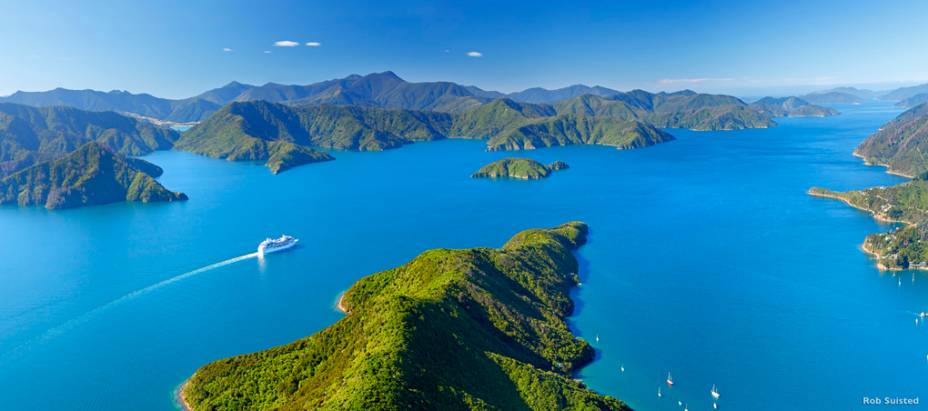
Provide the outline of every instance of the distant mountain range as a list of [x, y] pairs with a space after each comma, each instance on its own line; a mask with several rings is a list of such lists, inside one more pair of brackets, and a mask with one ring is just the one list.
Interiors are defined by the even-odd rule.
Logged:
[[900, 101], [896, 104], [898, 107], [907, 108], [911, 108], [928, 102], [928, 93], [923, 93], [912, 96]]
[[[878, 100], [899, 102], [898, 106], [905, 107], [913, 107], [917, 105], [917, 101], [924, 101], [928, 96], [919, 98], [919, 94], [928, 94], [928, 83], [916, 86], [904, 87], [886, 91], [876, 91], [851, 87], [840, 87], [814, 92], [799, 97], [813, 104], [827, 105], [836, 104], [859, 104], [869, 100]], [[906, 101], [910, 99], [915, 99], [911, 101]]]
[[797, 97], [788, 97], [780, 98], [766, 97], [750, 104], [751, 107], [775, 117], [822, 117], [831, 116], [839, 114], [837, 110], [812, 104], [805, 100]]
[[[627, 93], [599, 86], [575, 85], [559, 89], [531, 88], [523, 91], [507, 94], [449, 82], [407, 82], [391, 71], [363, 75], [356, 75], [304, 85], [288, 85], [269, 83], [259, 86], [234, 82], [185, 99], [165, 99], [146, 94], [134, 94], [123, 91], [68, 90], [60, 88], [43, 92], [17, 92], [10, 96], [0, 97], [0, 101], [41, 107], [56, 106], [69, 106], [90, 111], [115, 111], [164, 121], [185, 123], [200, 121], [228, 103], [260, 100], [297, 106], [308, 105], [346, 105], [455, 113], [464, 112], [495, 99], [508, 98], [518, 102], [555, 105], [564, 101], [587, 95], [637, 104], [667, 100], [681, 101], [680, 96], [698, 95], [697, 101], [728, 100], [725, 104], [740, 105], [735, 97], [704, 94], [687, 91], [672, 93], [650, 93], [636, 89]], [[858, 94], [865, 91], [850, 88], [837, 90], [857, 90]], [[805, 99], [816, 105], [816, 100]]]
[[800, 96], [801, 99], [810, 103], [820, 105], [849, 104], [860, 104], [868, 100], [870, 98], [865, 98], [858, 95], [845, 92], [835, 91], [826, 91], [822, 92], [816, 92]]

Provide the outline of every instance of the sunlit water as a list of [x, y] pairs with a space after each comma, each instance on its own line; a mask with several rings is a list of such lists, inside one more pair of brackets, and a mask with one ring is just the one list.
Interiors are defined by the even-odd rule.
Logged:
[[[899, 111], [888, 106], [844, 107], [845, 115], [826, 119], [784, 119], [776, 129], [702, 133], [672, 130], [678, 141], [641, 150], [619, 151], [602, 147], [570, 147], [517, 153], [544, 161], [565, 160], [572, 167], [540, 182], [473, 180], [468, 175], [485, 163], [513, 153], [486, 153], [481, 142], [455, 141], [416, 144], [380, 153], [334, 153], [337, 161], [300, 167], [275, 176], [259, 165], [219, 161], [179, 152], [159, 152], [145, 158], [165, 168], [164, 185], [189, 194], [189, 202], [169, 204], [123, 204], [50, 212], [40, 209], [0, 208], [0, 409], [172, 410], [174, 389], [199, 366], [212, 360], [282, 344], [317, 331], [342, 317], [333, 307], [338, 294], [362, 276], [403, 263], [427, 248], [497, 246], [522, 229], [582, 219], [591, 225], [590, 242], [580, 250], [583, 286], [575, 292], [579, 309], [571, 324], [598, 349], [598, 360], [578, 374], [593, 389], [622, 398], [640, 410], [678, 410], [680, 400], [692, 410], [711, 410], [710, 386], [719, 385], [721, 410], [863, 410], [862, 396], [926, 396], [928, 376], [928, 326], [915, 326], [914, 312], [928, 309], [928, 279], [921, 273], [881, 274], [858, 248], [866, 234], [891, 228], [840, 203], [806, 196], [810, 185], [850, 190], [902, 181], [851, 156], [852, 147]], [[251, 255], [260, 239], [284, 233], [301, 238], [300, 247], [259, 260]], [[670, 371], [677, 384], [655, 395]]]

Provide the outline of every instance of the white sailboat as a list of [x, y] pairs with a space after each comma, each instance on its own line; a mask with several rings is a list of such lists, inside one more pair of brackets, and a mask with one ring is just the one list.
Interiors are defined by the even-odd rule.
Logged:
[[668, 372], [668, 375], [666, 380], [666, 384], [670, 387], [672, 387], [674, 383], [670, 372]]
[[714, 400], [718, 400], [720, 398], [720, 394], [717, 389], [716, 385], [714, 384], [711, 389], [710, 392], [710, 394]]

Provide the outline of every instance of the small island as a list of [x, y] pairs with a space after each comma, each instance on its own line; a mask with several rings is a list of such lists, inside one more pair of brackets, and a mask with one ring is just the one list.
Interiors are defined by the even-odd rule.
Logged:
[[181, 388], [180, 397], [185, 407], [192, 410], [231, 409], [361, 409], [550, 410], [559, 409], [628, 410], [627, 405], [618, 399], [598, 394], [573, 377], [572, 371], [594, 359], [593, 347], [573, 335], [565, 319], [574, 310], [569, 291], [578, 283], [578, 262], [572, 252], [586, 241], [588, 226], [578, 221], [552, 228], [527, 230], [516, 235], [500, 248], [438, 249], [426, 251], [406, 264], [359, 279], [339, 300], [339, 307], [350, 314], [320, 332], [279, 347], [211, 362], [198, 370]]
[[476, 172], [472, 174], [472, 178], [508, 178], [526, 180], [534, 180], [548, 177], [553, 171], [562, 170], [569, 168], [568, 164], [561, 161], [556, 161], [548, 165], [545, 165], [535, 160], [524, 158], [505, 158], [493, 162], [482, 167]]

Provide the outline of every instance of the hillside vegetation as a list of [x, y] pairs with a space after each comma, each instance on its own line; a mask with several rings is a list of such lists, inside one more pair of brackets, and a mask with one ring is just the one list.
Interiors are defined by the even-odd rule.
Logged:
[[574, 222], [554, 228], [520, 232], [499, 249], [428, 250], [402, 266], [362, 278], [345, 293], [341, 304], [349, 313], [333, 325], [313, 335], [277, 348], [216, 361], [197, 370], [181, 393], [193, 410], [256, 409], [360, 409], [395, 410], [417, 409], [476, 410], [628, 409], [621, 401], [594, 393], [570, 377], [570, 371], [591, 360], [594, 352], [586, 342], [573, 337], [564, 319], [574, 309], [568, 292], [577, 282], [577, 262], [571, 251], [586, 241], [587, 226]]
[[156, 166], [138, 159], [126, 159], [112, 152], [100, 143], [90, 142], [62, 158], [32, 166], [0, 180], [0, 204], [17, 204], [21, 206], [39, 205], [49, 209], [70, 208], [89, 205], [96, 205], [123, 201], [154, 202], [187, 200], [186, 195], [169, 191], [153, 178], [162, 171]]

